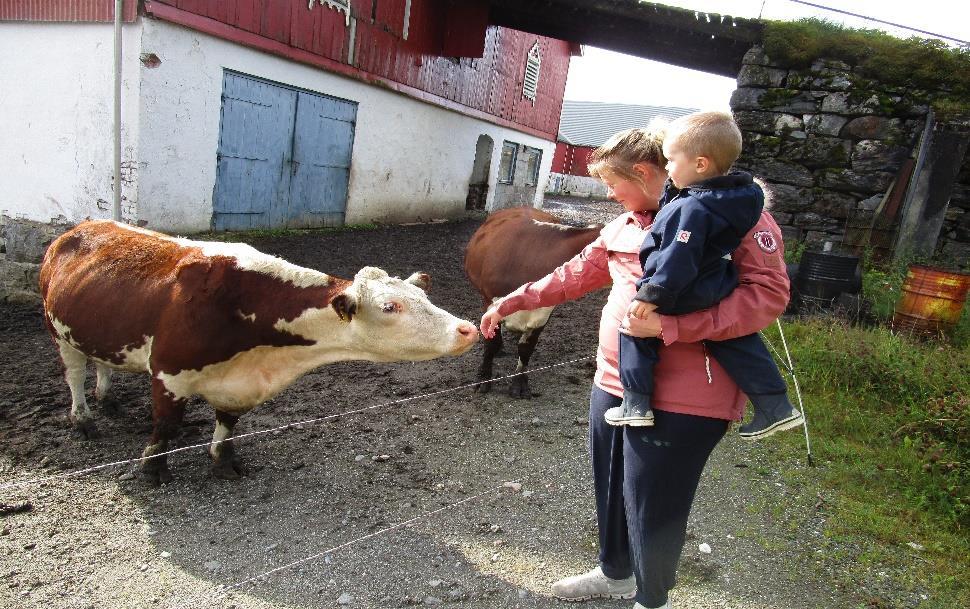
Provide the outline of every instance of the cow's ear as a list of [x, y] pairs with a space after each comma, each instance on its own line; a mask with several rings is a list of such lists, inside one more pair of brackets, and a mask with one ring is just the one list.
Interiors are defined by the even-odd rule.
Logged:
[[331, 300], [330, 304], [336, 312], [339, 318], [343, 321], [350, 322], [356, 313], [357, 307], [355, 299], [351, 296], [344, 292], [337, 295]]
[[423, 291], [428, 292], [431, 286], [431, 278], [427, 273], [417, 272], [411, 275], [406, 281], [422, 289]]

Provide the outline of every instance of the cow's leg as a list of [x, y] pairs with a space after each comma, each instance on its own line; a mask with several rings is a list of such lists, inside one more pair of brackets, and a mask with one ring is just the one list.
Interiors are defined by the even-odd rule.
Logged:
[[67, 341], [57, 340], [59, 351], [65, 367], [65, 379], [69, 387], [72, 398], [72, 404], [69, 418], [76, 431], [85, 438], [89, 439], [97, 436], [97, 428], [90, 410], [86, 401], [84, 386], [86, 373], [87, 356], [70, 345]]
[[99, 406], [104, 411], [111, 414], [117, 414], [119, 410], [119, 405], [116, 399], [108, 394], [112, 384], [111, 378], [112, 374], [112, 369], [105, 364], [96, 363], [97, 381], [95, 392], [95, 396]]
[[234, 446], [231, 439], [234, 426], [238, 420], [239, 416], [216, 410], [216, 425], [209, 451], [210, 455], [214, 461], [211, 472], [215, 477], [228, 480], [235, 480], [245, 475], [245, 471], [235, 454]]
[[143, 452], [143, 458], [141, 469], [144, 476], [152, 483], [157, 485], [170, 482], [173, 478], [167, 464], [167, 455], [149, 458], [167, 451], [171, 440], [176, 436], [181, 425], [187, 400], [177, 398], [165, 388], [164, 384], [158, 378], [152, 378], [152, 387], [154, 430], [149, 444]]
[[[540, 327], [528, 329], [521, 334], [518, 344], [518, 362], [514, 373], [522, 373], [528, 371], [528, 365], [544, 326], [538, 326]], [[509, 393], [511, 397], [522, 399], [528, 399], [532, 397], [527, 374], [519, 374], [521, 375], [512, 377], [509, 388]]]
[[[493, 361], [495, 357], [502, 349], [503, 344], [500, 325], [495, 328], [495, 333], [493, 337], [484, 339], [484, 353], [482, 363], [478, 375], [479, 381], [487, 381], [492, 378], [493, 368]], [[480, 393], [487, 393], [491, 391], [493, 383], [486, 382], [474, 386], [474, 391]]]

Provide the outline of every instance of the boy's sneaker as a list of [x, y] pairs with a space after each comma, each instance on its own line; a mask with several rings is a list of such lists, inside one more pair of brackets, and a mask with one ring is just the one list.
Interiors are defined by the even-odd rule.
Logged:
[[[661, 606], [653, 609], [673, 609], [669, 599], [665, 604]], [[639, 602], [635, 603], [635, 604], [633, 609], [650, 609], [641, 604]]]
[[619, 580], [610, 578], [604, 575], [600, 567], [596, 568], [586, 573], [561, 579], [552, 585], [552, 594], [561, 600], [572, 601], [582, 601], [597, 598], [620, 599], [632, 599], [636, 594], [637, 588], [634, 576]]
[[637, 426], [654, 426], [654, 414], [650, 406], [650, 396], [636, 393], [626, 390], [621, 405], [609, 409], [605, 412], [604, 417], [607, 423], [614, 426], [628, 425]]
[[765, 438], [777, 432], [794, 428], [804, 424], [804, 418], [801, 412], [792, 406], [785, 394], [775, 396], [750, 396], [755, 411], [751, 422], [740, 427], [739, 434], [742, 438], [751, 440]]

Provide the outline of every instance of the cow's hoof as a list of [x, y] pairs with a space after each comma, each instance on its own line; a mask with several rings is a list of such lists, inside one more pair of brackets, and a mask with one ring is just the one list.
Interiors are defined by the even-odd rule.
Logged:
[[141, 474], [144, 481], [151, 486], [156, 487], [171, 482], [174, 478], [167, 466], [163, 468], [142, 469]]
[[246, 475], [247, 471], [240, 461], [234, 459], [213, 464], [211, 471], [213, 476], [219, 479], [228, 480], [237, 480]]
[[478, 384], [473, 387], [473, 391], [476, 393], [485, 394], [489, 393], [491, 391], [493, 383], [489, 382], [480, 381], [480, 384]]
[[509, 395], [516, 399], [529, 399], [533, 396], [531, 390], [528, 384], [524, 383], [518, 383], [514, 381], [509, 385]]
[[93, 419], [89, 419], [79, 420], [71, 418], [72, 425], [75, 435], [82, 440], [91, 440], [99, 437], [97, 426]]

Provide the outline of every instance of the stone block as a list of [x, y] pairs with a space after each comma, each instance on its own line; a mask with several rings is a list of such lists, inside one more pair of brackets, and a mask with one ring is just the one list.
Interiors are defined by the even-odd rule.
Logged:
[[47, 248], [55, 238], [70, 228], [69, 224], [56, 220], [50, 224], [4, 216], [0, 228], [3, 237], [7, 260], [14, 262], [25, 262], [37, 264], [41, 261]]
[[894, 177], [893, 173], [880, 171], [866, 172], [858, 172], [851, 170], [836, 170], [824, 169], [818, 172], [818, 186], [828, 189], [845, 192], [876, 193], [885, 191], [891, 183]]
[[814, 193], [810, 188], [778, 183], [772, 183], [765, 186], [766, 202], [765, 207], [771, 210], [773, 214], [777, 212], [782, 213], [789, 213], [805, 211], [814, 205]]
[[910, 150], [901, 146], [891, 145], [879, 140], [860, 140], [852, 149], [851, 162], [852, 170], [857, 172], [878, 171], [887, 171], [895, 173], [910, 154]]
[[787, 75], [787, 70], [772, 68], [762, 65], [743, 65], [738, 74], [737, 81], [738, 87], [781, 87], [785, 80]]
[[766, 92], [765, 89], [744, 87], [739, 84], [739, 88], [735, 89], [730, 98], [730, 106], [732, 110], [757, 110], [761, 108], [761, 99]]
[[800, 186], [812, 186], [814, 182], [813, 174], [804, 167], [799, 165], [776, 160], [752, 159], [747, 162], [747, 168], [756, 176], [761, 177], [772, 183], [779, 183]]
[[814, 115], [804, 115], [803, 120], [806, 132], [813, 135], [834, 136], [839, 136], [842, 129], [846, 124], [848, 120], [847, 118], [833, 114], [812, 114]]
[[809, 249], [816, 250], [821, 250], [826, 242], [829, 242], [836, 246], [842, 243], [842, 239], [841, 235], [825, 231], [815, 230], [806, 230], [804, 240]]
[[858, 202], [857, 206], [857, 210], [871, 212], [877, 209], [884, 197], [884, 195], [874, 195]]
[[851, 142], [838, 138], [813, 136], [801, 141], [788, 141], [782, 144], [779, 159], [796, 162], [810, 169], [817, 169], [826, 167], [837, 168], [845, 168], [849, 166], [851, 147]]
[[888, 118], [877, 116], [863, 116], [847, 121], [841, 134], [845, 137], [851, 137], [857, 139], [882, 139], [888, 134], [890, 126], [890, 122]]
[[742, 110], [734, 112], [735, 119], [739, 127], [743, 131], [752, 131], [762, 133], [775, 134], [775, 123], [776, 113], [763, 111], [746, 111]]
[[803, 124], [802, 119], [798, 116], [787, 114], [778, 114], [775, 119], [775, 123], [774, 127], [775, 133], [781, 133], [799, 130], [803, 129]]
[[822, 189], [815, 189], [814, 193], [815, 197], [815, 203], [813, 207], [816, 212], [827, 218], [845, 219], [852, 215], [856, 208], [856, 197]]
[[782, 140], [778, 136], [749, 132], [744, 135], [743, 148], [745, 156], [763, 158], [774, 158], [779, 152]]
[[767, 66], [773, 64], [761, 46], [754, 46], [748, 50], [743, 57], [742, 64], [747, 65], [752, 65]]
[[770, 94], [778, 90], [769, 90], [768, 99], [763, 100], [769, 109], [788, 113], [799, 114], [816, 112], [819, 108], [820, 101], [824, 96], [812, 91], [803, 91], [791, 96], [791, 89], [782, 89], [780, 93]]
[[846, 115], [867, 115], [874, 114], [879, 107], [880, 103], [879, 97], [875, 94], [858, 103], [852, 101], [849, 94], [844, 92], [833, 92], [828, 94], [822, 99], [821, 106], [821, 111], [823, 112]]
[[835, 220], [824, 216], [815, 212], [805, 212], [794, 215], [794, 224], [805, 230], [832, 230], [838, 227], [839, 223]]

